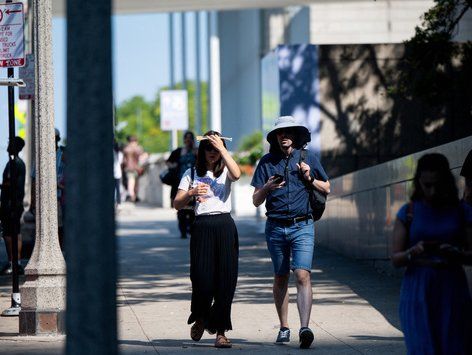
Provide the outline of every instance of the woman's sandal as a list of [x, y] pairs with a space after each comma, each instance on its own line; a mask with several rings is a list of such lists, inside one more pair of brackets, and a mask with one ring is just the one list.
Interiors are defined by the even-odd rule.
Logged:
[[192, 340], [197, 341], [198, 341], [201, 339], [204, 332], [204, 322], [199, 320], [198, 320], [192, 325], [190, 333]]
[[214, 346], [217, 348], [230, 348], [232, 347], [232, 343], [223, 335], [218, 335], [216, 339], [215, 344]]

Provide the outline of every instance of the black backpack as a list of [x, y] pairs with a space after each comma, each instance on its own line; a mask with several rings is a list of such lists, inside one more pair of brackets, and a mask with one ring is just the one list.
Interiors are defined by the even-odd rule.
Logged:
[[[316, 189], [308, 182], [301, 176], [301, 178], [305, 184], [308, 190], [309, 194], [309, 200], [310, 206], [312, 210], [312, 216], [314, 221], [318, 221], [322, 216], [326, 207], [327, 195], [320, 191]], [[299, 164], [305, 161], [307, 152], [304, 148], [300, 152], [300, 157]], [[316, 174], [314, 178], [317, 178]]]

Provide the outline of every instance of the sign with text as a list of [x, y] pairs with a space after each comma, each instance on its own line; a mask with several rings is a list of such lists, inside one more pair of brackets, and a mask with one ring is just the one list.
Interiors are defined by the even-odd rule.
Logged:
[[20, 67], [25, 65], [24, 36], [24, 20], [23, 3], [9, 3], [7, 4], [0, 4], [0, 67]]
[[26, 66], [19, 68], [19, 78], [25, 82], [26, 86], [19, 88], [19, 98], [22, 100], [29, 100], [34, 99], [35, 87], [35, 74], [34, 55], [29, 53], [26, 57]]
[[169, 90], [167, 91], [162, 91], [160, 95], [161, 123], [161, 129], [165, 131], [174, 130], [184, 130], [188, 129], [188, 94], [186, 90]]

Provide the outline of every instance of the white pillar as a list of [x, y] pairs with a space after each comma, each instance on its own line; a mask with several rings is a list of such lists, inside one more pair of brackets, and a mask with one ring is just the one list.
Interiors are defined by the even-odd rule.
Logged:
[[196, 62], [195, 91], [195, 133], [198, 135], [202, 134], [201, 129], [202, 116], [201, 93], [201, 67], [200, 34], [200, 14], [197, 10], [195, 13], [195, 50]]
[[[170, 53], [169, 61], [170, 83], [170, 89], [175, 89], [175, 67], [174, 44], [174, 13], [170, 13], [169, 16], [169, 55]], [[177, 130], [171, 130], [171, 150], [175, 150], [178, 146]]]
[[210, 32], [209, 34], [210, 38], [210, 78], [211, 114], [211, 129], [216, 131], [221, 132], [221, 92], [220, 69], [220, 46], [218, 28], [218, 14], [215, 10], [209, 13], [210, 17], [210, 26], [209, 24]]

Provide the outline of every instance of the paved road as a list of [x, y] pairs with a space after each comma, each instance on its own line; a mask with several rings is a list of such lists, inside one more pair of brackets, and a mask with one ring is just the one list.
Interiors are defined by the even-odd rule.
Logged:
[[[189, 327], [186, 323], [190, 304], [189, 258], [188, 241], [178, 238], [174, 211], [139, 206], [135, 208], [128, 205], [118, 215], [118, 236], [120, 275], [118, 294], [119, 341], [121, 353], [130, 354], [140, 354], [208, 353], [221, 350], [213, 349], [214, 336], [205, 334], [200, 342], [194, 343], [189, 336]], [[314, 351], [319, 354], [404, 354], [405, 350], [397, 313], [397, 302], [399, 290], [399, 279], [378, 274], [369, 267], [344, 258], [322, 248], [317, 248], [315, 268], [313, 275], [315, 299], [310, 325], [315, 331]], [[299, 324], [295, 300], [295, 288], [292, 280], [290, 291], [292, 296], [289, 311], [289, 319], [292, 329], [292, 343], [282, 346], [273, 345], [278, 328], [277, 319], [271, 293], [271, 266], [265, 244], [261, 223], [251, 219], [236, 219], [240, 235], [240, 274], [233, 309], [233, 330], [227, 334], [234, 344], [233, 350], [246, 354], [290, 354], [305, 351], [298, 349], [297, 333]], [[15, 335], [14, 320], [0, 318], [0, 347], [3, 353], [60, 353], [64, 342], [59, 339], [43, 339], [39, 342], [31, 339], [18, 339]], [[0, 290], [0, 306], [4, 307], [8, 302], [8, 290], [4, 285]]]

